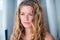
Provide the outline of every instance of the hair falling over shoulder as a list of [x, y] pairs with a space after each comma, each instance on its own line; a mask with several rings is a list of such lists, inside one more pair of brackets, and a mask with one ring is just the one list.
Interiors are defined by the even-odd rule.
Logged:
[[21, 3], [18, 8], [16, 12], [14, 25], [13, 34], [12, 32], [10, 40], [23, 40], [23, 38], [25, 31], [24, 27], [21, 22], [20, 17], [20, 10], [22, 6], [31, 6], [33, 8], [34, 16], [33, 21], [32, 19], [33, 32], [32, 34], [34, 35], [32, 36], [31, 40], [45, 40], [45, 31], [46, 33], [44, 22], [43, 14], [42, 9], [38, 2], [38, 0], [25, 0], [22, 2]]

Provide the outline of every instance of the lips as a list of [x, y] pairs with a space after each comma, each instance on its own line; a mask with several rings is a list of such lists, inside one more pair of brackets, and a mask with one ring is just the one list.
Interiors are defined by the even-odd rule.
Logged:
[[29, 22], [25, 22], [23, 23], [30, 24]]

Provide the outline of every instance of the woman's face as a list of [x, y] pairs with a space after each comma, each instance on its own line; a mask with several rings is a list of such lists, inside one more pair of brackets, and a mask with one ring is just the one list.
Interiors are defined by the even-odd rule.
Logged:
[[31, 23], [33, 18], [33, 8], [30, 6], [22, 6], [20, 10], [20, 15], [21, 23], [23, 24], [24, 28], [31, 28], [32, 27]]

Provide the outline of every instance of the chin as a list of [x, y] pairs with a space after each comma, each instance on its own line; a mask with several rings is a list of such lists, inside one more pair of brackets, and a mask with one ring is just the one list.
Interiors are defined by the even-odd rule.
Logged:
[[26, 28], [31, 28], [31, 26], [27, 25], [23, 26]]

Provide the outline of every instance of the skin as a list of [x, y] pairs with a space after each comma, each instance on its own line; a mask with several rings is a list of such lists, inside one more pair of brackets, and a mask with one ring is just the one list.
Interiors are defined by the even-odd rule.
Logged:
[[45, 40], [55, 40], [53, 36], [47, 32], [46, 31], [46, 35]]
[[[25, 40], [30, 40], [31, 36], [31, 31], [32, 27], [31, 22], [33, 18], [33, 11], [32, 13], [33, 9], [31, 6], [22, 6], [21, 10], [20, 8], [21, 11], [20, 16], [21, 22], [23, 25], [25, 29], [25, 36], [22, 38]], [[50, 35], [47, 31], [46, 34], [45, 40], [53, 40], [55, 39], [51, 36], [53, 35]]]
[[25, 29], [28, 28], [30, 29], [31, 27], [31, 22], [33, 18], [33, 16], [32, 7], [28, 6], [23, 6], [21, 9], [20, 17], [21, 21], [21, 22], [25, 28]]

